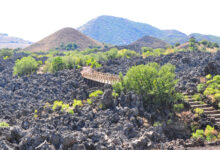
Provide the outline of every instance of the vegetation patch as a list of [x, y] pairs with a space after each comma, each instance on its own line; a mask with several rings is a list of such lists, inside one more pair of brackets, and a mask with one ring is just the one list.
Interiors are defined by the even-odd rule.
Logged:
[[30, 57], [23, 57], [22, 59], [18, 59], [15, 64], [13, 74], [16, 75], [20, 76], [25, 75], [29, 75], [36, 71], [38, 69], [39, 63], [40, 62], [37, 62], [34, 58]]
[[8, 123], [4, 122], [0, 122], [0, 128], [9, 127], [10, 127]]
[[99, 90], [98, 90], [96, 91], [95, 91], [89, 94], [90, 99], [91, 98], [94, 97], [98, 97], [98, 96], [103, 94], [103, 91]]
[[123, 92], [134, 91], [144, 99], [145, 103], [156, 104], [156, 106], [166, 106], [173, 103], [176, 99], [177, 93], [175, 90], [175, 84], [179, 81], [175, 79], [175, 68], [173, 65], [169, 64], [162, 66], [156, 63], [150, 63], [146, 65], [143, 65], [135, 66], [129, 69], [125, 77], [123, 77], [121, 73], [120, 75], [121, 81], [112, 86], [117, 93]]
[[215, 140], [220, 139], [220, 132], [216, 131], [213, 126], [212, 128], [210, 125], [207, 125], [205, 131], [201, 129], [197, 129], [196, 132], [192, 133], [192, 137], [195, 139], [203, 139], [210, 142], [211, 141], [217, 141]]
[[173, 108], [175, 112], [176, 111], [178, 112], [184, 109], [184, 104], [174, 104]]

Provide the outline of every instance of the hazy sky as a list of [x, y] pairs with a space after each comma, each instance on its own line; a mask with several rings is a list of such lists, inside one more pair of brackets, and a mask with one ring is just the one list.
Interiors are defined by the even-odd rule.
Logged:
[[131, 20], [150, 24], [161, 29], [176, 29], [188, 34], [190, 33], [197, 32], [205, 34], [211, 34], [220, 36], [220, 22], [219, 18], [220, 12], [220, 0], [107, 0], [34, 0], [0, 0], [0, 33], [7, 33], [11, 36], [15, 36], [35, 42], [60, 29], [66, 27], [71, 27], [76, 28], [94, 18], [101, 15], [109, 15], [126, 18]]

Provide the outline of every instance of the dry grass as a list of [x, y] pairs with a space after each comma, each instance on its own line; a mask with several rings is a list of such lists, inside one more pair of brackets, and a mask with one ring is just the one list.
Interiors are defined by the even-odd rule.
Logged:
[[103, 47], [103, 44], [98, 42], [91, 38], [87, 36], [72, 28], [64, 28], [52, 34], [38, 42], [33, 44], [25, 49], [26, 50], [34, 52], [44, 51], [48, 51], [52, 49], [57, 49], [55, 48], [60, 47], [61, 42], [62, 43], [65, 45], [72, 42], [78, 45], [80, 50], [82, 50], [89, 47], [90, 46], [98, 46]]

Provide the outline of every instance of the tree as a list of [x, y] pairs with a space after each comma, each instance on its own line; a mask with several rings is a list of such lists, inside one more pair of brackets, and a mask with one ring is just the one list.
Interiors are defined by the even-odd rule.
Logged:
[[208, 42], [207, 40], [201, 40], [203, 41], [199, 42], [205, 46], [209, 43]]
[[196, 45], [197, 42], [195, 38], [193, 37], [192, 36], [189, 40], [189, 49], [195, 51], [193, 50], [198, 50], [198, 47]]
[[219, 48], [219, 47], [218, 43], [213, 43], [213, 47], [218, 48]]
[[169, 64], [163, 65], [165, 66], [160, 67], [160, 65], [156, 63], [150, 63], [146, 65], [141, 65], [135, 66], [129, 69], [125, 77], [122, 78], [120, 82], [112, 86], [118, 91], [120, 92], [123, 90], [124, 92], [133, 91], [135, 92], [143, 98], [145, 103], [150, 104], [155, 104], [159, 106], [166, 106], [172, 103], [175, 99], [175, 85], [177, 82], [174, 71], [175, 71], [175, 67], [173, 65]]

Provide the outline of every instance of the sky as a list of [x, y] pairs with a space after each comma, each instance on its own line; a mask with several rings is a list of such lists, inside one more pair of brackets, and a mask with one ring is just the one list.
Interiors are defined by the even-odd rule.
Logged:
[[0, 33], [6, 33], [10, 36], [15, 36], [34, 42], [38, 41], [56, 31], [65, 27], [71, 27], [76, 28], [84, 24], [90, 20], [102, 15], [108, 15], [126, 18], [138, 22], [147, 23], [161, 29], [175, 29], [187, 34], [194, 33], [210, 34], [220, 36], [220, 23], [219, 19], [220, 9], [220, 0], [0, 0]]

